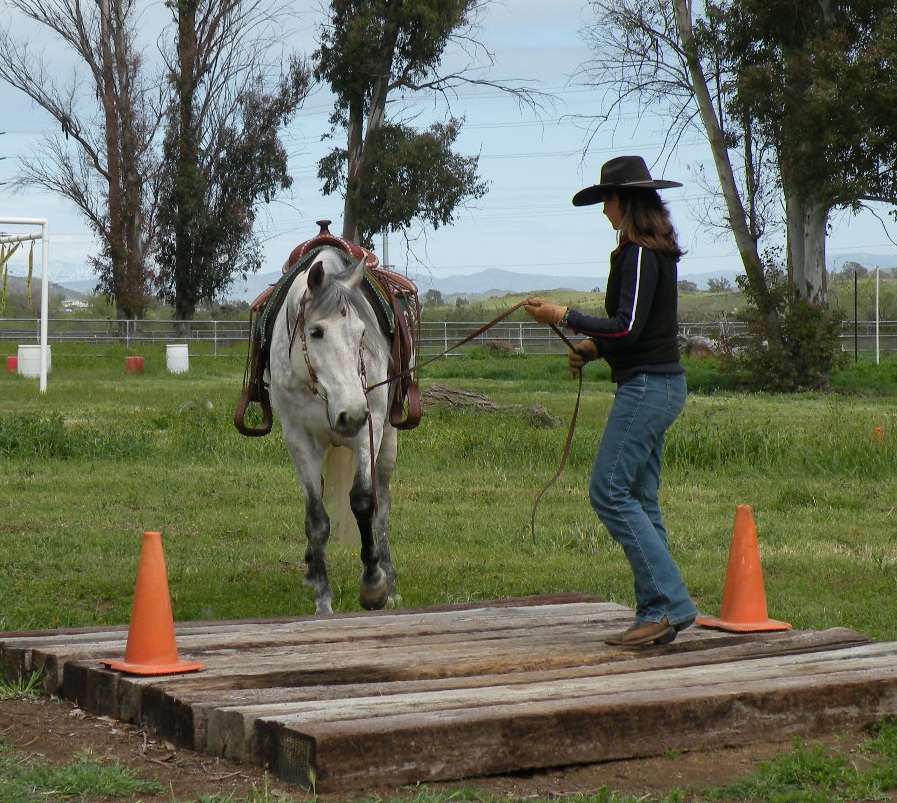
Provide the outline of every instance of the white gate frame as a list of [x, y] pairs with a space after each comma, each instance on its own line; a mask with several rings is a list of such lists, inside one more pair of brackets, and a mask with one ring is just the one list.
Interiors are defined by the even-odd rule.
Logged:
[[47, 386], [48, 360], [48, 324], [49, 302], [49, 225], [47, 219], [39, 219], [0, 217], [0, 225], [8, 224], [15, 225], [41, 226], [41, 232], [19, 235], [12, 235], [0, 234], [0, 243], [12, 243], [38, 240], [42, 240], [42, 265], [40, 337], [39, 388], [41, 393], [46, 392]]

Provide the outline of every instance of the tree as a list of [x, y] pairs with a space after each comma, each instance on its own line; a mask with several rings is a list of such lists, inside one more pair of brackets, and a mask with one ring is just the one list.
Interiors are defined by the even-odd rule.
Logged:
[[407, 96], [421, 90], [444, 95], [465, 84], [479, 84], [501, 89], [532, 105], [538, 94], [476, 77], [470, 68], [444, 74], [440, 68], [447, 45], [459, 41], [472, 48], [480, 47], [473, 38], [474, 16], [489, 0], [331, 0], [329, 25], [322, 30], [315, 77], [328, 82], [336, 98], [331, 124], [346, 131], [347, 147], [335, 149], [319, 163], [319, 176], [324, 182], [324, 193], [344, 192], [343, 235], [367, 245], [378, 230], [398, 231], [416, 217], [435, 227], [452, 223], [454, 211], [467, 199], [481, 197], [488, 188], [477, 176], [478, 157], [463, 157], [451, 151], [462, 122], [453, 118], [419, 133], [400, 120], [387, 117], [387, 102], [395, 95]]
[[834, 276], [843, 280], [853, 281], [854, 277], [865, 277], [869, 272], [868, 268], [857, 262], [848, 260], [844, 262], [841, 268]]
[[716, 277], [708, 279], [708, 291], [715, 293], [724, 293], [731, 292], [733, 289], [731, 282], [726, 277]]
[[720, 18], [726, 56], [738, 77], [729, 106], [744, 119], [752, 119], [760, 135], [773, 144], [786, 208], [788, 230], [787, 249], [789, 277], [798, 294], [812, 302], [826, 300], [825, 239], [828, 219], [833, 208], [858, 208], [865, 199], [897, 203], [897, 178], [893, 166], [897, 157], [897, 125], [893, 113], [893, 98], [897, 88], [897, 42], [897, 10], [891, 0], [857, 0], [800, 5], [764, 0], [708, 3], [708, 13]]
[[[813, 302], [825, 300], [825, 235], [829, 213], [836, 208], [858, 209], [864, 201], [875, 200], [897, 203], [897, 176], [891, 166], [897, 161], [897, 126], [891, 99], [896, 91], [897, 11], [890, 0], [868, 0], [839, 3], [798, 4], [760, 0], [706, 0], [704, 18], [694, 19], [691, 0], [637, 2], [633, 0], [593, 0], [597, 23], [592, 32], [595, 38], [609, 34], [589, 71], [603, 87], [621, 86], [609, 107], [611, 112], [632, 98], [645, 105], [663, 104], [674, 122], [666, 145], [671, 148], [697, 114], [711, 149], [730, 226], [750, 282], [761, 303], [766, 295], [758, 242], [765, 232], [768, 203], [756, 204], [773, 187], [784, 201], [788, 274], [799, 295]], [[741, 182], [737, 181], [732, 156], [741, 161]]]
[[[897, 86], [893, 75], [894, 11], [885, 0], [857, 3], [802, 5], [756, 0], [726, 0], [705, 2], [706, 17], [694, 20], [691, 0], [592, 0], [598, 22], [592, 33], [602, 44], [590, 69], [598, 84], [605, 87], [612, 100], [600, 119], [606, 120], [629, 99], [655, 111], [660, 103], [673, 121], [665, 147], [670, 148], [697, 117], [709, 140], [724, 205], [726, 225], [732, 230], [745, 270], [744, 288], [757, 311], [757, 319], [770, 352], [779, 351], [783, 361], [796, 351], [784, 349], [789, 314], [799, 319], [798, 336], [811, 337], [813, 319], [823, 331], [834, 325], [825, 308], [825, 233], [829, 212], [839, 206], [857, 206], [871, 189], [883, 201], [893, 186], [897, 121], [881, 116]], [[783, 291], [778, 278], [779, 262], [761, 255], [760, 242], [769, 225], [770, 196], [775, 191], [785, 201], [786, 271], [793, 291]], [[833, 361], [820, 361], [804, 379], [808, 385], [825, 385]], [[851, 82], [864, 75], [882, 79], [876, 88], [851, 89]], [[861, 146], [858, 130], [870, 125], [875, 133]], [[857, 115], [849, 127], [839, 128], [840, 120]], [[891, 70], [886, 78], [876, 58]]]
[[[460, 131], [461, 121], [452, 119], [446, 124], [434, 124], [426, 132], [418, 133], [406, 125], [386, 124], [367, 136], [371, 144], [363, 178], [352, 191], [351, 211], [346, 207], [344, 220], [354, 221], [354, 235], [343, 234], [369, 243], [374, 233], [386, 229], [397, 231], [408, 226], [416, 217], [428, 223], [434, 228], [452, 223], [454, 210], [467, 199], [483, 197], [488, 187], [477, 175], [477, 157], [465, 157], [453, 152], [451, 148]], [[348, 152], [344, 149], [336, 149], [321, 161], [319, 176], [324, 179], [323, 192], [329, 194], [348, 186], [349, 165]]]
[[663, 151], [670, 152], [691, 127], [699, 124], [708, 139], [717, 178], [717, 194], [724, 210], [722, 224], [735, 240], [749, 285], [753, 288], [762, 309], [765, 305], [765, 276], [758, 244], [767, 227], [767, 205], [761, 180], [762, 149], [756, 149], [752, 136], [740, 140], [732, 130], [722, 94], [733, 80], [720, 53], [712, 48], [714, 38], [703, 31], [700, 43], [693, 26], [690, 2], [657, 0], [591, 0], [596, 22], [586, 33], [591, 39], [594, 55], [584, 74], [604, 92], [597, 126], [613, 121], [623, 108], [634, 104], [641, 118], [647, 109], [665, 111], [668, 125]]
[[433, 306], [440, 306], [444, 304], [442, 294], [439, 290], [431, 288], [426, 291], [423, 300], [424, 305]]
[[210, 302], [230, 285], [236, 273], [245, 274], [259, 270], [261, 249], [253, 232], [258, 201], [270, 201], [279, 189], [290, 187], [286, 153], [277, 132], [288, 122], [307, 96], [311, 72], [298, 57], [288, 58], [285, 72], [278, 76], [280, 59], [268, 59], [275, 37], [273, 12], [254, 0], [168, 0], [175, 19], [177, 35], [174, 58], [170, 59], [169, 74], [173, 92], [164, 147], [163, 180], [159, 216], [161, 238], [157, 255], [161, 298], [174, 304], [176, 316], [183, 321], [192, 318], [199, 302]]
[[101, 244], [101, 255], [91, 260], [99, 275], [101, 288], [116, 301], [116, 314], [123, 319], [141, 317], [148, 306], [153, 277], [148, 265], [154, 234], [154, 187], [158, 179], [152, 144], [162, 115], [157, 96], [141, 71], [142, 60], [135, 44], [135, 0], [46, 0], [39, 3], [28, 0], [8, 0], [7, 5], [52, 32], [64, 45], [75, 53], [84, 68], [64, 87], [56, 83], [44, 58], [32, 55], [27, 41], [15, 39], [8, 28], [0, 31], [0, 78], [26, 94], [58, 122], [61, 133], [45, 138], [21, 164], [21, 174], [13, 184], [18, 187], [33, 186], [56, 192], [73, 202], [85, 216]]

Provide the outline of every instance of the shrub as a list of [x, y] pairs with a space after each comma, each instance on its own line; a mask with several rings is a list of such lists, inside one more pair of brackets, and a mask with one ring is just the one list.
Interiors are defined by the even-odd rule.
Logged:
[[766, 272], [769, 299], [764, 312], [756, 302], [754, 290], [739, 276], [739, 283], [751, 304], [745, 315], [749, 329], [748, 344], [734, 359], [735, 367], [744, 371], [746, 384], [752, 389], [762, 389], [775, 392], [793, 392], [807, 390], [828, 390], [832, 371], [846, 358], [839, 345], [844, 321], [823, 302], [814, 302], [800, 296], [796, 288], [787, 279], [784, 272], [773, 265]]

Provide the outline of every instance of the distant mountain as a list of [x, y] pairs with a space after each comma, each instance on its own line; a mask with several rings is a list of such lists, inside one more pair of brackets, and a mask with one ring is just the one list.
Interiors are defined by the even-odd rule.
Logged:
[[[417, 280], [421, 294], [432, 288], [449, 298], [462, 296], [481, 298], [512, 293], [541, 292], [552, 290], [572, 290], [581, 292], [604, 291], [607, 276], [582, 277], [547, 274], [524, 274], [495, 269], [489, 269], [474, 274], [453, 276], [432, 280]], [[709, 279], [727, 279], [734, 287], [736, 278], [742, 271], [721, 270], [704, 274], [681, 274], [679, 280], [692, 281], [700, 290], [707, 290]]]
[[[421, 296], [432, 288], [446, 297], [456, 297], [461, 296], [483, 298], [514, 293], [537, 292], [561, 289], [588, 292], [597, 289], [604, 291], [606, 276], [589, 277], [549, 274], [526, 274], [497, 269], [487, 269], [476, 273], [439, 278], [433, 277], [419, 277], [415, 279]], [[280, 276], [280, 271], [252, 275], [234, 282], [225, 297], [230, 300], [251, 302], [270, 285], [276, 283]], [[701, 289], [706, 289], [708, 280], [712, 278], [727, 278], [733, 284], [738, 271], [718, 271], [706, 274], [683, 274], [680, 279], [694, 282]], [[59, 282], [65, 287], [82, 294], [91, 294], [97, 285], [97, 278]]]
[[[64, 261], [55, 261], [51, 259], [48, 266], [49, 277], [53, 282], [63, 285], [68, 285], [82, 280], [96, 282], [95, 274], [92, 268], [84, 264]], [[14, 256], [9, 264], [11, 276], [25, 277], [27, 273], [26, 263], [28, 258], [20, 259], [19, 256]], [[35, 276], [41, 276], [42, 268], [39, 252], [34, 255], [33, 271]]]
[[95, 277], [89, 279], [67, 280], [60, 283], [60, 286], [64, 287], [83, 295], [90, 295], [95, 291], [99, 280]]
[[[72, 301], [84, 301], [87, 295], [68, 285], [58, 284], [50, 281], [48, 297]], [[8, 283], [8, 290], [11, 296], [25, 296], [27, 292], [27, 278], [9, 275]], [[31, 283], [31, 294], [34, 299], [40, 298], [42, 283], [40, 276], [34, 276]]]
[[[456, 275], [443, 278], [414, 278], [421, 296], [432, 288], [446, 297], [456, 296], [485, 297], [532, 291], [542, 291], [562, 288], [588, 292], [601, 284], [597, 278], [551, 275], [524, 274], [495, 269], [488, 269], [483, 271], [467, 275]], [[279, 272], [251, 275], [246, 281], [240, 280], [234, 283], [227, 296], [231, 300], [253, 301], [269, 284], [276, 283], [280, 276]]]
[[418, 278], [417, 283], [421, 294], [432, 288], [445, 295], [456, 295], [494, 293], [499, 294], [515, 292], [542, 291], [560, 288], [588, 292], [602, 285], [605, 279], [596, 277], [568, 276], [552, 274], [525, 274], [496, 269], [487, 269], [476, 273], [465, 275], [455, 275], [443, 278]]
[[[421, 296], [431, 289], [438, 291], [450, 303], [461, 296], [473, 301], [515, 293], [544, 292], [551, 290], [571, 290], [581, 292], [604, 291], [607, 276], [588, 277], [551, 274], [527, 274], [497, 269], [487, 269], [476, 273], [437, 278], [430, 276], [414, 278]], [[245, 281], [235, 282], [227, 296], [231, 300], [252, 302], [269, 284], [276, 283], [280, 276], [279, 272], [251, 275]], [[725, 278], [735, 287], [735, 279], [742, 271], [721, 270], [702, 274], [681, 274], [680, 280], [692, 281], [700, 290], [706, 290], [710, 279]]]
[[[561, 289], [588, 292], [597, 288], [604, 291], [607, 275], [585, 276], [522, 273], [498, 269], [487, 269], [476, 273], [444, 277], [424, 276], [413, 277], [422, 295], [431, 289], [439, 291], [448, 301], [458, 297], [466, 297], [472, 300], [515, 293], [542, 292]], [[61, 263], [51, 265], [50, 277], [59, 276], [55, 283], [80, 294], [91, 294], [97, 285], [97, 278], [80, 266]], [[246, 280], [238, 279], [225, 295], [228, 300], [251, 302], [265, 289], [280, 278], [280, 271], [249, 275]], [[838, 270], [847, 262], [856, 262], [870, 269], [875, 267], [888, 268], [897, 267], [897, 255], [839, 254], [836, 260], [829, 260], [829, 270]], [[728, 269], [701, 273], [680, 274], [680, 280], [693, 282], [700, 290], [707, 290], [709, 279], [727, 279], [734, 288], [736, 277], [744, 273], [740, 270]]]

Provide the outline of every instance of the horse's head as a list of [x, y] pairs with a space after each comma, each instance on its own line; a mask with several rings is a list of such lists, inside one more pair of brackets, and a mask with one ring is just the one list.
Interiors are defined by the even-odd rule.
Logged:
[[314, 390], [326, 403], [328, 421], [333, 432], [340, 437], [354, 437], [367, 421], [368, 406], [363, 377], [364, 370], [363, 349], [365, 332], [371, 321], [366, 319], [369, 306], [363, 302], [359, 286], [364, 276], [364, 259], [346, 269], [334, 254], [324, 250], [308, 271], [306, 285], [299, 301], [294, 319], [296, 330], [292, 339], [291, 360], [297, 372], [306, 372]]

